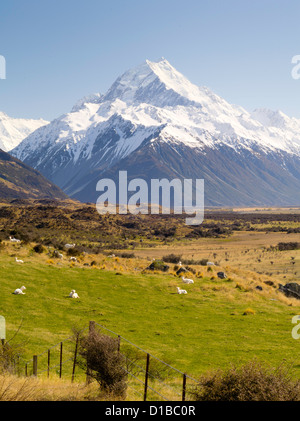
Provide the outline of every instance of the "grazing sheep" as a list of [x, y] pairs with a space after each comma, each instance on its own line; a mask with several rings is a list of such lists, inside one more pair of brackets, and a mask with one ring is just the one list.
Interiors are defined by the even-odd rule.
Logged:
[[75, 290], [72, 290], [69, 295], [70, 298], [80, 298], [76, 292]]
[[53, 252], [54, 257], [56, 257], [62, 259], [63, 259], [63, 254], [62, 254], [56, 250]]
[[63, 246], [67, 249], [70, 249], [75, 247], [76, 244], [66, 244]]
[[192, 284], [195, 282], [191, 279], [187, 278], [185, 278], [182, 276], [181, 278], [184, 283], [188, 284]]
[[18, 295], [25, 295], [25, 293], [23, 291], [27, 288], [24, 286], [20, 287], [22, 288], [17, 288], [13, 293], [13, 294]]
[[180, 294], [187, 294], [187, 291], [185, 290], [183, 290], [178, 287], [177, 288], [177, 293]]
[[74, 262], [78, 262], [77, 261], [76, 257], [70, 257], [70, 259], [69, 260]]
[[18, 243], [22, 241], [20, 240], [10, 236], [9, 238], [11, 242], [15, 242]]
[[207, 262], [206, 265], [209, 266], [213, 266], [216, 264], [213, 262]]
[[19, 259], [16, 257], [15, 258], [16, 263], [24, 263], [24, 261]]

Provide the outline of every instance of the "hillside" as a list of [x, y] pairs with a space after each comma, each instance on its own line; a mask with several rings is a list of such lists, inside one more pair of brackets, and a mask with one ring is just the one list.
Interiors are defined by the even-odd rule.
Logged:
[[37, 171], [31, 168], [17, 159], [0, 149], [0, 195], [1, 201], [10, 201], [14, 199], [57, 199], [61, 200], [68, 198], [59, 188], [49, 181]]

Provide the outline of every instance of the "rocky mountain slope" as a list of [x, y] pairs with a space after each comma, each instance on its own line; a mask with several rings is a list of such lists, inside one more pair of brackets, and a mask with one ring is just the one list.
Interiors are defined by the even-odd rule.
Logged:
[[16, 199], [52, 199], [63, 200], [67, 199], [65, 193], [39, 173], [38, 171], [34, 170], [25, 164], [0, 149], [0, 195], [1, 201], [10, 201]]

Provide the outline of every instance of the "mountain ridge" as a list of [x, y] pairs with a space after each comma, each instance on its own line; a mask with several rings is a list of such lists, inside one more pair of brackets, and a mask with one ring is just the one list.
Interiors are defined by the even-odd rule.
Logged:
[[17, 118], [9, 117], [5, 112], [0, 112], [0, 149], [1, 149], [7, 152], [15, 147], [30, 134], [37, 129], [49, 123], [49, 122], [43, 119], [31, 119]]
[[[241, 107], [230, 104], [207, 88], [194, 85], [164, 59], [155, 62], [146, 61], [138, 66], [123, 73], [112, 85], [105, 94], [94, 94], [78, 102], [70, 112], [59, 117], [46, 126], [39, 128], [20, 143], [11, 153], [29, 165], [37, 169], [67, 192], [70, 196], [80, 200], [95, 201], [95, 194], [87, 195], [88, 177], [95, 179], [119, 170], [126, 170], [125, 163], [132, 172], [130, 176], [134, 178], [140, 163], [136, 161], [138, 155], [142, 166], [143, 156], [152, 157], [153, 168], [165, 165], [164, 173], [184, 178], [188, 172], [194, 178], [205, 178], [215, 181], [207, 183], [206, 195], [208, 204], [214, 202], [213, 194], [216, 189], [220, 206], [229, 200], [233, 203], [263, 205], [275, 204], [276, 196], [281, 205], [286, 201], [287, 205], [295, 202], [296, 189], [300, 187], [300, 177], [298, 169], [300, 165], [300, 120], [288, 117], [284, 113], [259, 108], [250, 113]], [[230, 176], [231, 160], [238, 161], [242, 180], [239, 184]], [[173, 153], [179, 160], [188, 163], [194, 153], [195, 160], [192, 171], [186, 171], [184, 163], [178, 170]], [[164, 154], [169, 150], [170, 161], [159, 156], [161, 150]], [[225, 164], [221, 175], [218, 169], [223, 157]], [[154, 142], [156, 146], [156, 156], [150, 153]], [[271, 196], [264, 185], [269, 179]], [[250, 180], [256, 184], [256, 192], [249, 186]], [[143, 173], [147, 179], [151, 179], [151, 171]], [[96, 191], [94, 182], [88, 189]], [[209, 162], [204, 160], [209, 154]], [[279, 187], [276, 192], [276, 179]], [[285, 180], [283, 185], [279, 180]]]
[[64, 200], [68, 199], [67, 195], [59, 188], [49, 181], [36, 170], [33, 169], [19, 160], [0, 149], [0, 194], [1, 200], [10, 201], [16, 199], [47, 199]]

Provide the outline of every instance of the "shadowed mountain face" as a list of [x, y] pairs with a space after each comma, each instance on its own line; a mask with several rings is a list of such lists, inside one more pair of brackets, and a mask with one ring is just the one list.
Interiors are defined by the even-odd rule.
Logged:
[[37, 171], [8, 154], [0, 149], [0, 196], [1, 200], [26, 199], [55, 199], [62, 200], [67, 199], [67, 195], [59, 188], [49, 181]]
[[300, 205], [300, 120], [290, 118], [279, 111], [259, 110], [249, 113], [241, 107], [231, 105], [208, 89], [195, 86], [163, 59], [156, 62], [146, 62], [119, 77], [105, 95], [98, 94], [85, 98], [73, 107], [72, 112], [62, 116], [31, 134], [11, 153], [39, 171], [60, 187], [70, 196], [82, 201], [95, 202], [100, 193], [96, 191], [96, 184], [102, 178], [118, 179], [119, 171], [128, 171], [128, 180], [140, 177], [149, 183], [154, 178], [205, 179], [205, 206], [245, 206]]
[[[159, 140], [150, 144], [146, 144], [110, 168], [104, 171], [96, 169], [90, 172], [81, 180], [86, 187], [75, 195], [78, 200], [95, 202], [101, 193], [97, 192], [95, 187], [99, 178], [109, 178], [115, 180], [118, 187], [119, 171], [128, 170], [128, 182], [134, 178], [141, 178], [147, 181], [150, 190], [152, 178], [183, 179], [204, 179], [205, 187], [205, 206], [212, 206], [238, 206], [242, 206], [246, 203], [250, 206], [255, 206], [259, 204], [278, 205], [299, 205], [300, 177], [300, 159], [286, 154], [280, 157], [276, 155], [272, 156], [263, 153], [254, 155], [248, 151], [237, 153], [231, 148], [224, 146], [214, 150], [207, 148], [199, 153], [184, 146], [179, 147], [174, 150], [173, 146], [165, 143], [161, 144]], [[282, 159], [289, 169], [282, 169]]]

